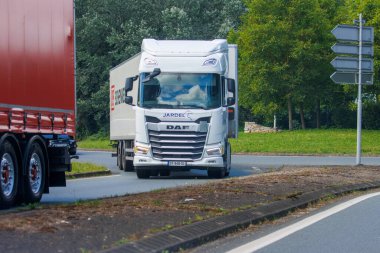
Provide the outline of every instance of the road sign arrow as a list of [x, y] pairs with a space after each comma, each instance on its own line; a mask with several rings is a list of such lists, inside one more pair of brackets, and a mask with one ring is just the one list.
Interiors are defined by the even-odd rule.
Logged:
[[[335, 83], [342, 84], [358, 84], [358, 82], [359, 76], [357, 72], [342, 72], [336, 71], [338, 72], [334, 72], [330, 77]], [[362, 84], [366, 84], [370, 85], [373, 84], [373, 73], [362, 73]]]
[[[359, 41], [359, 28], [358, 26], [348, 25], [337, 25], [331, 32], [338, 40], [347, 41]], [[367, 27], [363, 26], [362, 38], [362, 42], [367, 43], [373, 43], [374, 41], [374, 28], [372, 27]]]
[[[335, 57], [331, 62], [332, 66], [338, 70], [340, 70], [354, 72], [358, 71], [359, 67], [359, 62], [358, 58], [346, 57]], [[362, 61], [362, 71], [371, 72], [373, 72], [373, 59], [363, 58]]]
[[[335, 43], [331, 48], [335, 53], [340, 54], [347, 54], [358, 55], [359, 53], [359, 46], [357, 45], [347, 44]], [[371, 45], [363, 45], [362, 48], [362, 55], [374, 56], [373, 46]]]

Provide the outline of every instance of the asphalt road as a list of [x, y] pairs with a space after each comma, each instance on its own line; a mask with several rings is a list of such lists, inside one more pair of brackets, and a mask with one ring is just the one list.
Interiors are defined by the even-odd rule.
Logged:
[[[40, 203], [61, 203], [74, 202], [79, 200], [94, 199], [113, 196], [119, 196], [134, 193], [145, 192], [157, 189], [189, 185], [202, 184], [214, 179], [208, 179], [206, 171], [200, 170], [193, 170], [190, 172], [175, 172], [169, 177], [156, 177], [149, 179], [137, 179], [135, 172], [126, 172], [119, 170], [116, 164], [116, 158], [111, 156], [111, 152], [98, 152], [78, 151], [79, 162], [89, 162], [106, 166], [112, 171], [113, 175], [111, 176], [70, 180], [67, 181], [67, 186], [62, 188], [54, 187], [50, 187], [50, 194], [44, 194]], [[245, 162], [241, 162], [234, 158], [230, 177], [246, 176], [255, 173], [261, 173], [267, 169], [254, 168]]]
[[380, 193], [374, 193], [330, 206], [308, 216], [300, 218], [295, 221], [275, 227], [265, 228], [269, 231], [257, 231], [253, 233], [244, 232], [233, 236], [233, 238], [227, 238], [199, 247], [191, 252], [214, 253], [218, 252], [239, 253], [257, 252], [258, 253], [272, 253], [276, 252], [287, 253], [301, 253], [305, 252], [312, 253], [355, 253], [359, 252], [368, 253], [375, 253], [379, 252], [380, 246], [380, 221], [379, 217], [380, 203]]
[[[284, 165], [292, 165], [299, 166], [308, 165], [312, 166], [331, 165], [355, 165], [356, 158], [352, 156], [288, 156], [254, 155], [232, 155], [232, 166], [233, 170], [231, 171], [235, 176], [239, 175], [239, 170], [244, 169], [252, 169], [252, 167], [266, 170], [274, 168], [278, 168]], [[111, 152], [91, 151], [78, 151], [79, 158], [78, 162], [91, 162], [97, 164], [103, 165], [115, 172], [119, 171], [116, 165], [116, 158], [111, 156]], [[362, 164], [369, 165], [380, 165], [380, 157], [362, 157]], [[234, 173], [234, 169], [238, 170], [237, 174]]]
[[[134, 193], [144, 192], [159, 189], [187, 185], [202, 184], [210, 181], [207, 176], [207, 172], [200, 170], [194, 170], [190, 172], [175, 172], [169, 177], [158, 177], [151, 179], [142, 180], [137, 178], [135, 172], [128, 172], [120, 171], [116, 165], [116, 158], [111, 156], [111, 152], [102, 152], [78, 151], [79, 158], [78, 162], [89, 162], [106, 166], [113, 172], [112, 176], [83, 179], [68, 180], [67, 187], [59, 188], [50, 188], [50, 194], [45, 194], [40, 202], [45, 203], [72, 202], [88, 199], [95, 199], [104, 197], [117, 196]], [[347, 157], [325, 156], [321, 157], [305, 156], [264, 156], [242, 155], [232, 155], [232, 167], [230, 177], [237, 177], [260, 173], [271, 170], [275, 170], [284, 165], [351, 165], [355, 164], [355, 157]], [[374, 165], [380, 165], [380, 158], [372, 157], [367, 157], [362, 160], [363, 164]]]

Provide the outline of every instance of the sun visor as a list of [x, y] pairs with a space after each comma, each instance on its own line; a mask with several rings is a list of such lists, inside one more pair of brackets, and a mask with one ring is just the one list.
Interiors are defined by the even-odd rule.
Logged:
[[148, 39], [144, 39], [141, 47], [141, 51], [157, 57], [162, 56], [173, 57], [177, 56], [200, 57], [205, 57], [213, 54], [227, 52], [228, 50], [228, 45], [226, 39], [218, 39], [210, 41], [181, 40], [162, 40]]
[[212, 73], [225, 74], [227, 67], [227, 63], [226, 54], [219, 53], [210, 55], [205, 57], [184, 57], [176, 56], [164, 57], [154, 56], [147, 53], [143, 52], [141, 56], [141, 59], [139, 67], [139, 72], [152, 72], [154, 68], [160, 68], [161, 72], [189, 73]]

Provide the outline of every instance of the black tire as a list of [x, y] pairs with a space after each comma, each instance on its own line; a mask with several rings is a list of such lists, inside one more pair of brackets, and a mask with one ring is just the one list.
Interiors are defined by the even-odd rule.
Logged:
[[224, 155], [223, 156], [223, 163], [224, 163], [223, 167], [217, 168], [209, 168], [208, 171], [208, 177], [213, 178], [223, 178], [227, 176], [229, 176], [231, 168], [231, 147], [229, 142], [226, 142], [225, 147], [226, 147], [226, 151]]
[[43, 194], [45, 185], [45, 177], [46, 169], [45, 160], [45, 156], [39, 143], [34, 141], [28, 143], [26, 150], [26, 153], [24, 153], [24, 163], [26, 174], [24, 178], [24, 201], [27, 203], [32, 203], [39, 202]]
[[151, 171], [150, 169], [142, 168], [136, 168], [136, 173], [138, 178], [141, 179], [148, 179], [151, 175]]
[[155, 169], [152, 169], [150, 173], [151, 173], [150, 176], [157, 177], [159, 174], [159, 170]]
[[0, 146], [0, 190], [0, 209], [10, 208], [14, 205], [17, 200], [18, 191], [19, 173], [17, 158], [13, 145], [8, 141], [4, 141]]
[[133, 161], [129, 160], [124, 160], [124, 171], [127, 172], [134, 171]]
[[121, 171], [122, 170], [123, 170], [122, 164], [121, 160], [122, 162], [122, 141], [120, 141], [118, 142], [117, 153], [117, 165]]
[[231, 146], [229, 142], [226, 142], [226, 153], [224, 157], [223, 155], [223, 159], [225, 163], [225, 175], [227, 178], [230, 174], [231, 166]]
[[221, 168], [209, 168], [207, 172], [208, 173], [208, 177], [211, 178], [215, 178], [219, 179], [224, 177], [225, 175], [225, 168], [223, 167], [219, 167]]
[[165, 177], [170, 176], [171, 172], [170, 170], [160, 170], [160, 176], [167, 176]]
[[134, 171], [133, 160], [126, 160], [125, 146], [125, 142], [123, 142], [122, 147], [121, 154], [122, 154], [121, 158], [122, 170], [126, 171], [124, 172]]

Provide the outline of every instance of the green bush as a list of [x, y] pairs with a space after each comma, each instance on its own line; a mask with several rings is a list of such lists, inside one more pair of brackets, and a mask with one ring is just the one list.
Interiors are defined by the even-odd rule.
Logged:
[[380, 129], [380, 103], [368, 103], [363, 106], [363, 113], [362, 124], [364, 129], [367, 129], [376, 130]]

